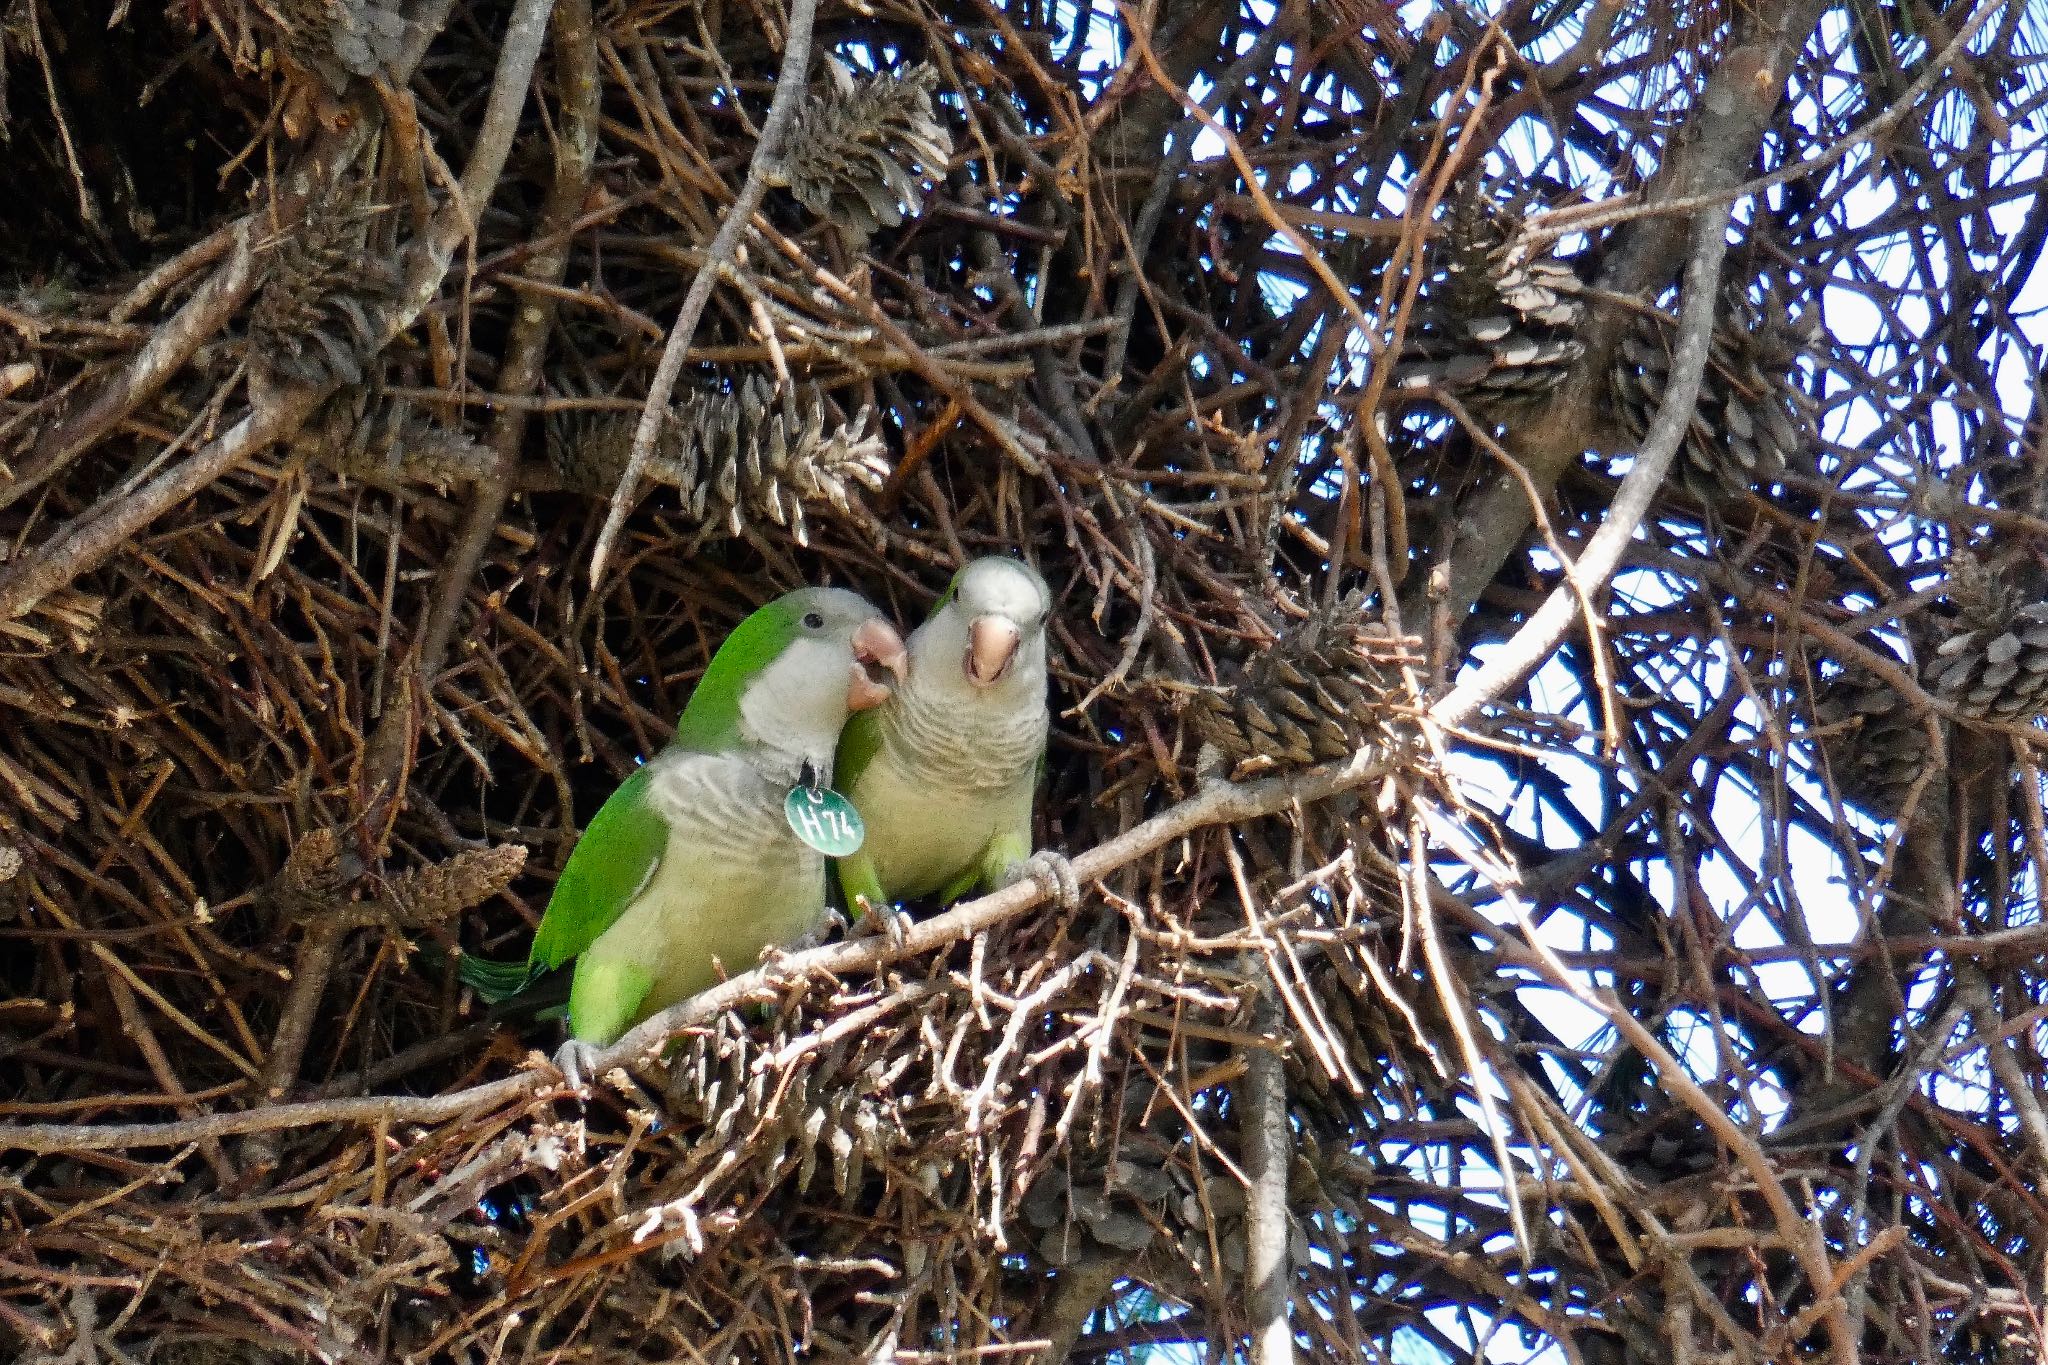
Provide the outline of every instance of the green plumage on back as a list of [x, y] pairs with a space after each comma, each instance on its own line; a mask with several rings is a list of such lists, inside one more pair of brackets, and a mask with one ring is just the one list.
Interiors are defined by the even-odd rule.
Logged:
[[875, 670], [902, 677], [904, 644], [871, 603], [844, 589], [820, 587], [790, 593], [750, 614], [723, 642], [690, 695], [671, 744], [628, 777], [591, 819], [561, 872], [525, 964], [463, 959], [461, 978], [487, 1000], [499, 1000], [574, 959], [565, 1068], [573, 1073], [578, 1055], [611, 1042], [641, 1019], [751, 967], [765, 948], [782, 947], [816, 931], [823, 914], [826, 876], [822, 858], [785, 819], [784, 797], [806, 772], [829, 776], [834, 748], [851, 708], [876, 705], [891, 694]]
[[634, 772], [601, 807], [575, 847], [559, 879], [531, 950], [529, 964], [536, 973], [555, 969], [585, 950], [608, 928], [654, 874], [668, 839], [668, 827], [646, 799], [652, 771], [644, 766]]
[[[584, 953], [612, 924], [654, 876], [668, 840], [669, 827], [647, 801], [652, 770], [644, 766], [628, 777], [599, 810], [577, 843], [558, 882], [530, 952], [529, 969], [534, 978]], [[740, 700], [747, 684], [784, 651], [798, 632], [801, 611], [783, 598], [751, 613], [721, 644], [688, 700], [677, 727], [674, 747], [707, 754], [725, 752], [740, 739]]]
[[460, 978], [488, 1002], [497, 1004], [583, 952], [607, 929], [653, 875], [667, 841], [668, 827], [645, 800], [651, 771], [643, 766], [627, 778], [598, 811], [577, 843], [557, 883], [526, 963], [514, 964], [465, 955], [457, 966]]
[[[458, 965], [458, 976], [488, 1002], [498, 1004], [583, 952], [613, 923], [654, 874], [667, 842], [668, 827], [646, 802], [651, 770], [643, 766], [627, 778], [598, 811], [576, 844], [556, 886], [525, 964], [512, 964], [466, 955]], [[677, 726], [675, 745], [696, 752], [717, 753], [731, 746], [738, 736], [740, 699], [746, 683], [787, 646], [797, 631], [798, 613], [777, 601], [751, 614], [726, 638], [692, 692]]]

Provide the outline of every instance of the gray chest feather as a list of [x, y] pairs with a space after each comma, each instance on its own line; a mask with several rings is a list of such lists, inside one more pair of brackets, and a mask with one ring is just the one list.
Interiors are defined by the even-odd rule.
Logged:
[[657, 773], [649, 795], [675, 835], [693, 850], [715, 860], [731, 860], [734, 866], [753, 866], [765, 857], [804, 863], [818, 856], [790, 833], [782, 806], [788, 788], [770, 781], [741, 760], [726, 756], [691, 755], [667, 761]]
[[1046, 741], [1048, 722], [1044, 706], [983, 706], [911, 694], [883, 721], [882, 746], [892, 764], [914, 779], [947, 790], [971, 793], [1006, 789], [1031, 778]]

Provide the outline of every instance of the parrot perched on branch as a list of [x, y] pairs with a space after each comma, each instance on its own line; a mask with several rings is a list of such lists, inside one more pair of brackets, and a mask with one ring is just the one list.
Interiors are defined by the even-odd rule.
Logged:
[[571, 1033], [564, 1069], [580, 1084], [575, 1065], [646, 1017], [754, 966], [763, 949], [790, 945], [818, 931], [826, 915], [826, 855], [858, 843], [859, 826], [844, 798], [831, 791], [836, 746], [849, 714], [882, 704], [905, 673], [905, 643], [871, 603], [843, 588], [808, 588], [780, 597], [747, 617], [719, 648], [686, 705], [672, 743], [625, 781], [591, 820], [561, 873], [525, 964], [462, 959], [461, 977], [488, 1001], [502, 999], [573, 958], [577, 959], [567, 1014]]
[[839, 881], [852, 915], [874, 914], [892, 927], [893, 901], [933, 895], [948, 903], [974, 889], [1004, 886], [1030, 871], [1043, 872], [1068, 904], [1075, 899], [1071, 870], [1055, 855], [1032, 856], [1032, 810], [1048, 734], [1046, 625], [1051, 603], [1048, 587], [1035, 569], [1007, 557], [985, 557], [966, 564], [910, 640], [908, 675], [889, 702], [850, 721], [838, 751], [838, 779], [867, 826], [864, 845], [836, 862]]

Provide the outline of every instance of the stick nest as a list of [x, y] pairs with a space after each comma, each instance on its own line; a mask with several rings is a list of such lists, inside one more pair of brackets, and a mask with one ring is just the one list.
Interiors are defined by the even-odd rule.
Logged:
[[[1522, 221], [1586, 196], [1454, 149], [1495, 145], [1529, 63], [1453, 8], [1410, 30], [1382, 4], [1310, 5], [1271, 30], [1228, 3], [1178, 6], [1114, 74], [1040, 5], [822, 4], [805, 87], [779, 92], [784, 7], [652, 0], [198, 0], [92, 9], [19, 0], [0, 11], [0, 1353], [47, 1362], [1023, 1359], [1048, 1343], [1102, 1360], [1168, 1341], [1227, 1347], [1291, 1305], [1298, 1349], [1337, 1362], [1450, 1346], [1449, 1309], [1615, 1361], [1684, 1326], [1705, 1358], [1776, 1359], [1862, 1334], [1870, 1360], [2031, 1342], [2043, 1209], [2011, 1106], [1954, 1114], [1879, 1040], [1814, 1041], [1855, 962], [1808, 957], [1808, 1015], [1737, 962], [1733, 922], [1753, 914], [1810, 951], [1783, 860], [1756, 856], [1729, 924], [1701, 907], [1716, 776], [1825, 773], [1817, 746], [1871, 715], [1930, 736], [1925, 694], [1827, 704], [1829, 679], [1910, 683], [1947, 617], [1880, 548], [1909, 514], [1967, 541], [2019, 479], [1940, 472], [1924, 403], [1881, 453], [1824, 444], [1822, 399], [1883, 386], [1809, 323], [1741, 344], [1765, 317], [1815, 319], [1827, 262], [1856, 247], [1839, 195], [1758, 212], [1725, 286], [1703, 413], [1769, 432], [1772, 458], [1662, 491], [1604, 625], [1551, 660], [1577, 701], [1513, 696], [1454, 734], [1426, 719], [1474, 641], [1505, 638], [1562, 579], [1466, 514], [1503, 473], [1498, 412], [1578, 442], [1539, 479], [1553, 547], [1590, 535], [1621, 472], [1586, 447], [1632, 448], [1665, 381], [1682, 235], [1659, 217], [1601, 219], [1559, 251]], [[546, 1060], [560, 1028], [526, 1000], [489, 1013], [457, 983], [458, 954], [521, 955], [580, 826], [667, 735], [718, 641], [757, 604], [812, 581], [849, 585], [915, 623], [965, 558], [1021, 552], [1053, 585], [1053, 729], [1037, 841], [1086, 863], [1078, 906], [1022, 893], [954, 934], [831, 976], [815, 954], [768, 965], [744, 993], [571, 1096]], [[1723, 58], [1718, 23], [1600, 5], [1618, 80], [1648, 62], [1659, 111], [1688, 108]], [[1654, 1041], [1565, 1033], [1527, 997], [1592, 983], [1667, 1044], [1701, 1020], [1713, 1092], [1658, 1085]], [[1836, 848], [1870, 921], [1917, 943], [1929, 922], [1888, 917], [1884, 834], [1798, 783], [1768, 807]], [[1883, 1095], [1892, 1127], [1824, 1149], [1769, 1140], [1744, 1085], [1766, 1073], [1792, 1093]], [[1986, 1000], [2021, 1014], [2034, 979], [1997, 961], [1916, 1016], [1925, 1080], [1961, 1016], [1998, 1038]], [[2006, 803], [1951, 932], [1986, 926], [2039, 808]], [[683, 295], [713, 282], [636, 485], [620, 484]], [[1609, 167], [1692, 154], [1659, 115], [1603, 133]], [[769, 187], [736, 252], [710, 248], [752, 165]], [[2028, 87], [1987, 55], [1944, 117]], [[1844, 131], [1764, 111], [1788, 163]], [[753, 166], [776, 94], [796, 101], [787, 155]], [[1559, 108], [1611, 86], [1591, 71], [1542, 75]], [[1789, 79], [1818, 93], [1852, 57], [1816, 49]], [[1512, 796], [1477, 802], [1457, 754], [1506, 776]], [[1814, 1193], [1814, 1217], [1788, 1219], [1757, 1175]], [[1214, 140], [1288, 170], [1250, 187]], [[1553, 848], [1519, 814], [1572, 809]], [[1823, 788], [1854, 787], [1867, 765], [1845, 750]], [[1608, 382], [1638, 395], [1618, 435]], [[1846, 1326], [1841, 1294], [1887, 1305]], [[1408, 318], [1425, 342], [1396, 370]]]

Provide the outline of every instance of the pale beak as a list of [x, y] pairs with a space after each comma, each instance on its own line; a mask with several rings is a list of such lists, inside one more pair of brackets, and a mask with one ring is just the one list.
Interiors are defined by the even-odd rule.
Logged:
[[858, 712], [878, 706], [892, 696], [892, 686], [878, 672], [887, 672], [898, 686], [904, 681], [907, 664], [907, 652], [903, 641], [895, 629], [881, 619], [869, 619], [858, 626], [850, 639], [853, 656], [847, 702], [849, 712]]
[[979, 687], [990, 686], [1004, 676], [1015, 658], [1021, 644], [1021, 634], [1016, 624], [1004, 617], [984, 615], [973, 619], [968, 628], [969, 641], [963, 663], [965, 673], [970, 682]]

